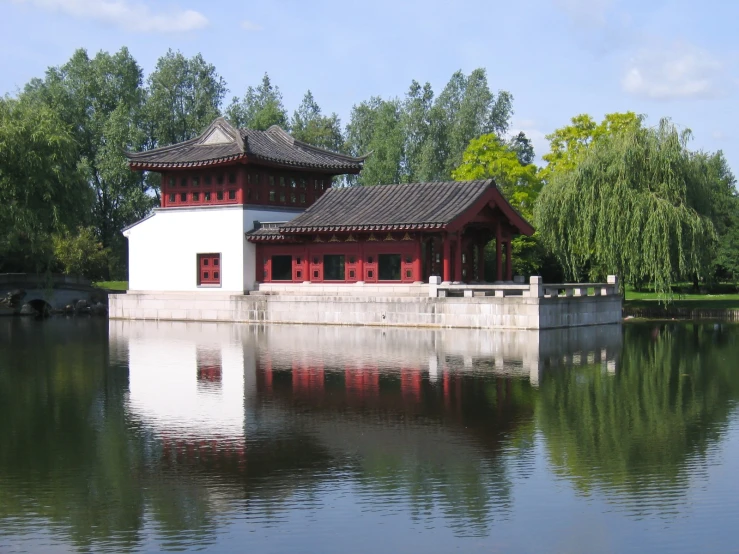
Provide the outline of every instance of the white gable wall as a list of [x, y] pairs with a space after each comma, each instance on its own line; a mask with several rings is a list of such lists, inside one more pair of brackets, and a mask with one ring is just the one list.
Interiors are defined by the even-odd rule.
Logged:
[[[287, 221], [298, 215], [296, 211], [253, 209], [239, 205], [190, 208], [171, 208], [155, 210], [153, 215], [123, 232], [129, 242], [129, 291], [189, 291], [242, 293], [255, 287], [255, 245], [247, 242], [244, 233], [252, 229], [254, 220], [264, 222]], [[221, 285], [202, 287], [197, 286], [197, 254], [219, 253], [221, 257]]]

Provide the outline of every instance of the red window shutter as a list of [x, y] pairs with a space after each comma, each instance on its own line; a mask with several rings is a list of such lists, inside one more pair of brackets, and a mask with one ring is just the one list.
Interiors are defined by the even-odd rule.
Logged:
[[220, 254], [198, 254], [198, 285], [221, 285], [221, 273]]

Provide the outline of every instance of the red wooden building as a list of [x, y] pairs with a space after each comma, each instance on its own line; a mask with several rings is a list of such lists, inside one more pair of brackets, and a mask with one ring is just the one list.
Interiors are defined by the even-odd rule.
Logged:
[[[256, 244], [256, 281], [261, 282], [411, 283], [427, 282], [430, 276], [440, 276], [444, 282], [461, 281], [512, 280], [511, 239], [518, 234], [531, 235], [535, 230], [509, 205], [492, 180], [461, 182], [437, 182], [328, 189], [315, 203], [289, 222], [264, 224], [255, 221], [255, 229], [247, 234], [247, 240]], [[495, 275], [484, 275], [484, 247], [495, 239], [496, 251]]]

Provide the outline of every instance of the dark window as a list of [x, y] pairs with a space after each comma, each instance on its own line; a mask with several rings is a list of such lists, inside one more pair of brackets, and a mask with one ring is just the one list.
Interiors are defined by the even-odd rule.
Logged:
[[276, 201], [276, 192], [274, 191], [269, 191], [269, 201], [273, 201], [272, 202]]
[[169, 186], [175, 186], [175, 184], [176, 182], [174, 177], [169, 177], [168, 184], [169, 182]]
[[302, 277], [302, 273], [299, 269], [296, 273], [297, 278], [300, 279]]
[[198, 285], [220, 285], [220, 272], [219, 268], [220, 264], [220, 254], [197, 254], [198, 274]]
[[367, 261], [368, 261], [369, 264], [372, 264], [373, 262], [373, 257], [371, 256], [369, 256]]
[[306, 181], [304, 178], [300, 178], [299, 181], [300, 188], [306, 189]]
[[352, 264], [356, 263], [356, 259], [355, 256], [350, 256], [349, 261], [350, 264]]
[[199, 177], [192, 177], [191, 182], [192, 182], [192, 186], [195, 187], [199, 186]]
[[186, 187], [187, 185], [187, 177], [182, 177], [181, 180], [181, 185], [182, 187]]
[[270, 175], [269, 178], [269, 185], [270, 187], [274, 187], [275, 185], [275, 179], [273, 175]]
[[373, 278], [373, 272], [374, 271], [370, 270], [368, 272], [368, 278]]
[[280, 176], [279, 179], [280, 186], [283, 187], [285, 186], [285, 178], [284, 176]]
[[299, 265], [303, 262], [302, 261], [301, 257], [297, 257], [296, 260], [296, 264]]
[[314, 278], [318, 278], [319, 274], [319, 273], [317, 270], [313, 272], [313, 276]]
[[300, 202], [301, 204], [305, 204], [306, 202], [306, 195], [304, 194], [300, 194]]
[[286, 201], [286, 197], [285, 193], [280, 193], [280, 202], [284, 202]]
[[255, 195], [255, 200], [259, 201], [259, 191], [255, 191], [254, 197]]
[[345, 280], [345, 259], [344, 255], [323, 255], [324, 275], [324, 280], [332, 280], [341, 281]]
[[296, 188], [297, 186], [297, 182], [296, 178], [292, 177], [290, 179], [290, 187], [292, 188]]
[[169, 202], [170, 202], [174, 203], [176, 200], [176, 195], [174, 194], [169, 194]]
[[234, 173], [229, 173], [228, 180], [230, 184], [232, 184], [236, 182], [236, 174]]
[[278, 255], [276, 256], [272, 256], [272, 270], [271, 281], [292, 281], [292, 256], [286, 255]]
[[409, 278], [409, 280], [412, 276], [411, 270], [406, 270], [406, 278]]
[[322, 181], [317, 179], [314, 182], [314, 190], [320, 190], [322, 187]]
[[220, 190], [216, 192], [217, 200], [222, 201], [224, 198], [224, 194], [222, 190]]
[[256, 186], [257, 185], [260, 183], [260, 174], [258, 173], [254, 173], [253, 176], [253, 182]]
[[181, 193], [180, 195], [180, 199], [182, 202], [186, 202], [187, 198], [187, 194], [185, 193]]
[[198, 192], [194, 192], [193, 194], [192, 192], [192, 200], [195, 201], [199, 201], [199, 194]]
[[411, 264], [412, 263], [412, 259], [410, 255], [407, 255], [405, 259], [405, 260], [407, 264]]
[[313, 264], [317, 264], [319, 263], [319, 259], [317, 257], [313, 257], [313, 261], [312, 262]]
[[247, 200], [250, 200], [252, 195], [252, 193], [251, 189], [247, 189]]
[[211, 193], [209, 192], [204, 192], [204, 201], [209, 202], [211, 199]]
[[354, 270], [350, 270], [349, 275], [350, 278], [354, 278], [355, 276], [355, 272]]
[[228, 197], [231, 201], [232, 200], [236, 199], [236, 191], [234, 190], [229, 190], [228, 193]]
[[222, 185], [224, 182], [224, 176], [223, 174], [219, 174], [217, 177], [217, 183], [218, 185]]
[[389, 281], [400, 280], [401, 276], [401, 258], [400, 254], [378, 254], [378, 270], [379, 280]]
[[295, 202], [296, 204], [296, 196], [294, 193], [290, 195], [290, 202], [294, 204]]
[[204, 178], [204, 184], [206, 185], [210, 185], [212, 181], [211, 175], [206, 175]]

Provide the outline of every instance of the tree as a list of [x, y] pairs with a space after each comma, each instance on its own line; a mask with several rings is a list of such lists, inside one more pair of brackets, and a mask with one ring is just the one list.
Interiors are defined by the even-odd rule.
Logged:
[[404, 136], [404, 158], [401, 164], [401, 180], [405, 182], [416, 182], [420, 180], [420, 174], [422, 163], [423, 148], [430, 135], [429, 114], [432, 106], [434, 94], [430, 84], [426, 82], [422, 87], [417, 81], [413, 80], [404, 100], [402, 106], [401, 123]]
[[378, 97], [374, 97], [353, 107], [347, 131], [347, 150], [353, 155], [363, 155], [370, 152], [373, 154], [366, 160], [362, 173], [356, 177], [352, 177], [349, 181], [364, 185], [372, 185], [397, 183], [401, 181], [401, 163], [404, 153], [404, 136], [401, 121], [401, 107], [398, 99], [386, 101]]
[[0, 98], [0, 271], [42, 271], [48, 268], [52, 256], [50, 240], [51, 234], [84, 219], [89, 211], [93, 198], [77, 166], [77, 148], [72, 130], [53, 109], [27, 95], [21, 95], [18, 99]]
[[574, 169], [578, 163], [580, 158], [589, 148], [596, 141], [603, 137], [640, 127], [644, 117], [631, 112], [606, 114], [603, 121], [598, 125], [591, 116], [584, 114], [573, 117], [570, 125], [561, 128], [546, 136], [550, 143], [550, 152], [542, 157], [548, 164], [542, 171], [542, 178], [548, 180], [554, 172], [559, 170], [566, 171]]
[[123, 48], [114, 55], [102, 51], [90, 59], [85, 50], [77, 50], [65, 65], [48, 69], [45, 79], [32, 81], [26, 88], [26, 94], [44, 103], [74, 130], [78, 166], [94, 195], [91, 223], [104, 247], [111, 247], [118, 263], [124, 263], [124, 244], [120, 230], [125, 226], [145, 216], [155, 203], [150, 186], [143, 175], [129, 170], [124, 151], [140, 151], [147, 142], [141, 123], [144, 95], [141, 70], [127, 49]]
[[93, 280], [101, 279], [107, 273], [110, 254], [109, 249], [103, 247], [95, 235], [94, 229], [81, 227], [72, 232], [66, 231], [55, 234], [52, 238], [54, 251], [54, 258], [61, 267], [64, 274], [71, 275], [81, 275]]
[[664, 298], [669, 298], [672, 284], [676, 280], [709, 273], [716, 237], [710, 217], [711, 180], [703, 166], [687, 148], [690, 131], [679, 132], [668, 120], [662, 120], [657, 128], [629, 127], [620, 132], [604, 134], [580, 155], [576, 168], [566, 169], [560, 166], [540, 195], [535, 208], [535, 220], [539, 231], [570, 277], [578, 280], [587, 275], [592, 279], [602, 279], [608, 274], [617, 272], [628, 285], [649, 282]]
[[344, 139], [342, 135], [340, 121], [337, 114], [333, 113], [329, 116], [323, 116], [319, 107], [309, 89], [305, 95], [300, 105], [293, 115], [290, 125], [291, 134], [296, 139], [321, 148], [339, 152], [343, 146]]
[[282, 102], [282, 95], [278, 87], [273, 86], [267, 73], [265, 72], [261, 84], [256, 87], [249, 86], [243, 98], [234, 97], [226, 112], [226, 116], [235, 127], [264, 130], [275, 124], [286, 129], [288, 122], [287, 113]]
[[149, 147], [163, 146], [184, 141], [199, 135], [220, 113], [221, 104], [227, 91], [226, 84], [213, 65], [206, 62], [200, 53], [188, 59], [180, 51], [174, 52], [170, 49], [157, 63], [156, 68], [149, 77], [145, 109], [145, 121], [148, 131]]
[[510, 149], [516, 152], [519, 162], [523, 165], [528, 165], [534, 163], [535, 157], [535, 153], [533, 145], [531, 141], [524, 132], [519, 132], [518, 134], [510, 138], [507, 143]]

